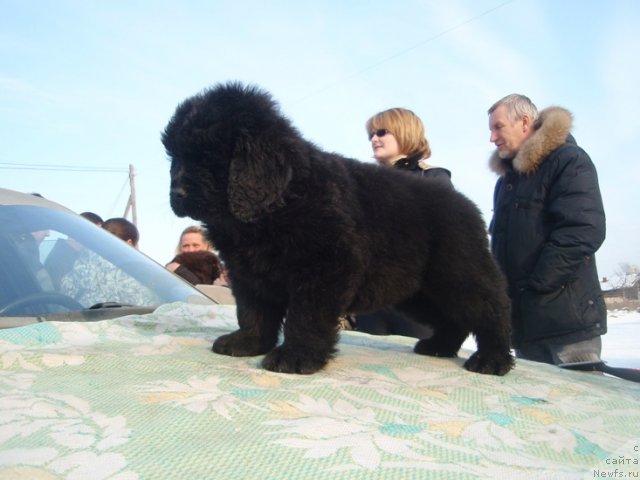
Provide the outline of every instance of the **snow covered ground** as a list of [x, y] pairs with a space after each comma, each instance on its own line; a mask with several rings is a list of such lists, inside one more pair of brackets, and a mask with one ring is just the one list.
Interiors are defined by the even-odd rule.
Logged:
[[640, 368], [640, 348], [638, 344], [640, 343], [640, 312], [636, 311], [614, 310], [608, 310], [608, 332], [603, 338], [602, 358], [609, 366], [616, 367], [623, 367]]

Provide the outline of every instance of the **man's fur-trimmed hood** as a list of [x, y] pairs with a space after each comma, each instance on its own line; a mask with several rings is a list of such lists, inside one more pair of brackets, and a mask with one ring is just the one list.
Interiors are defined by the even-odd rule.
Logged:
[[[551, 153], [565, 142], [572, 129], [573, 119], [571, 112], [561, 107], [550, 107], [541, 111], [534, 125], [535, 133], [524, 142], [513, 161], [513, 168], [518, 172], [525, 175], [533, 174]], [[489, 165], [492, 170], [502, 176], [509, 171], [511, 162], [500, 158], [496, 149], [490, 158]]]

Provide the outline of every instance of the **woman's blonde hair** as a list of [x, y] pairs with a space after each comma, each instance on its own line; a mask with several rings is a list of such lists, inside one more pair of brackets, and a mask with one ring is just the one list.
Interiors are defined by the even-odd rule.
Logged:
[[186, 234], [195, 233], [199, 233], [202, 237], [204, 243], [206, 247], [206, 250], [213, 250], [213, 246], [209, 240], [207, 234], [207, 230], [203, 227], [199, 225], [193, 225], [185, 228], [180, 235], [178, 243], [176, 249], [176, 255], [181, 253], [181, 246], [183, 238]]
[[396, 139], [401, 154], [409, 156], [420, 154], [422, 159], [431, 157], [431, 149], [425, 135], [423, 122], [415, 113], [410, 110], [402, 108], [393, 108], [377, 113], [367, 120], [366, 125], [367, 135], [379, 129], [387, 129]]

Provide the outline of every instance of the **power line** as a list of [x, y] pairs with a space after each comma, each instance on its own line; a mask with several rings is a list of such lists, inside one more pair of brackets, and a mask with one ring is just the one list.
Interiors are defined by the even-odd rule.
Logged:
[[326, 91], [336, 86], [345, 81], [355, 78], [388, 62], [418, 48], [462, 27], [479, 19], [515, 1], [516, 0], [508, 0], [473, 17], [459, 23], [434, 35], [401, 51], [395, 53], [353, 73], [345, 76], [320, 88], [293, 102], [295, 104], [306, 100], [309, 98]]
[[29, 170], [52, 171], [77, 172], [96, 173], [125, 173], [129, 171], [125, 168], [105, 167], [94, 167], [67, 165], [45, 164], [26, 164], [16, 163], [0, 162], [0, 169], [11, 170]]
[[122, 185], [122, 186], [119, 192], [115, 198], [113, 203], [108, 211], [109, 212], [109, 216], [113, 216], [113, 212], [114, 212], [118, 203], [120, 203], [121, 198], [123, 193], [124, 193], [125, 189], [129, 183], [129, 179], [127, 178]]

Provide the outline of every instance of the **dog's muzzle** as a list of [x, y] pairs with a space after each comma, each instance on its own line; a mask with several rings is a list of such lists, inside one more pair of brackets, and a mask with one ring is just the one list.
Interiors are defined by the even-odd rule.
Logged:
[[170, 191], [170, 204], [172, 209], [177, 216], [182, 217], [187, 215], [184, 205], [187, 195], [186, 191], [181, 187], [172, 187]]

